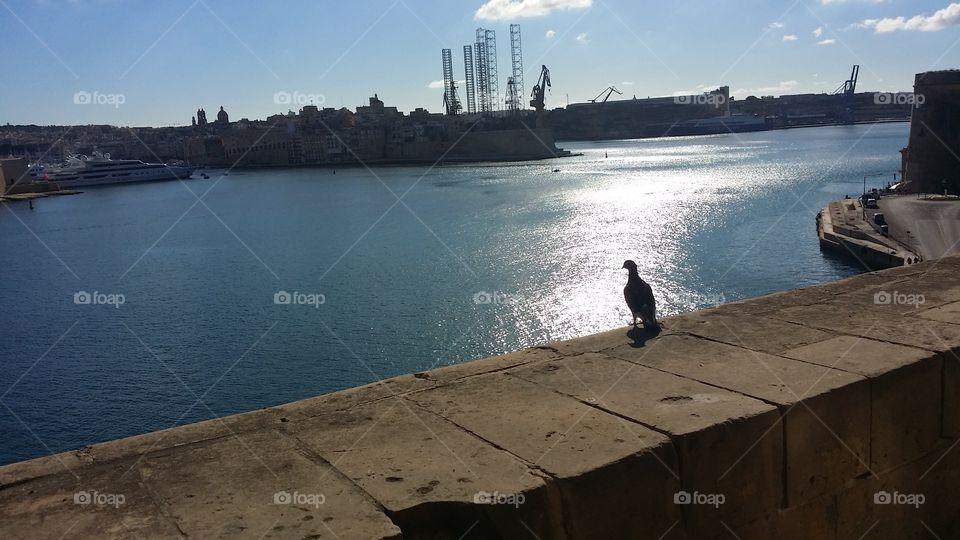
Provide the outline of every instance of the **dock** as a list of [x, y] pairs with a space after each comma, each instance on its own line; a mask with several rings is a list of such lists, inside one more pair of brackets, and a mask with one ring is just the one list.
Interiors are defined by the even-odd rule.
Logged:
[[825, 250], [855, 261], [867, 271], [910, 265], [920, 261], [921, 257], [909, 246], [881, 232], [879, 228], [869, 220], [859, 199], [850, 198], [832, 202], [819, 213], [816, 225], [821, 250]]

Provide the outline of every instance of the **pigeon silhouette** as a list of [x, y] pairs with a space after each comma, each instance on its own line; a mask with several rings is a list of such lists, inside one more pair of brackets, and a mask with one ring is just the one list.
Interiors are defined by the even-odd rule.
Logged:
[[633, 317], [632, 326], [638, 326], [638, 320], [645, 328], [650, 327], [659, 330], [659, 325], [656, 319], [656, 303], [651, 286], [638, 276], [637, 264], [632, 260], [626, 260], [623, 264], [623, 268], [628, 270], [628, 280], [624, 290], [624, 297]]

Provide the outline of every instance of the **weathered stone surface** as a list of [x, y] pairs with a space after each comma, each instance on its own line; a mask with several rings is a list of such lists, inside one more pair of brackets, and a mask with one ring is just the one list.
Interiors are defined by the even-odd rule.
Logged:
[[183, 536], [198, 538], [312, 538], [337, 539], [400, 538], [400, 530], [369, 497], [325, 462], [311, 457], [298, 450], [296, 441], [275, 431], [264, 431], [192, 445], [179, 451], [151, 453], [136, 468], [144, 490], [155, 495], [162, 503], [165, 515], [176, 522]]
[[136, 465], [135, 457], [98, 467], [76, 467], [70, 473], [44, 476], [0, 489], [0, 539], [48, 539], [53, 540], [91, 538], [176, 538], [181, 536], [174, 521], [165, 515], [161, 503], [140, 486], [138, 472], [130, 470]]
[[[544, 471], [556, 479], [562, 496], [566, 530], [573, 538], [607, 537], [658, 538], [681, 520], [679, 510], [673, 499], [680, 486], [675, 454], [666, 437], [645, 427], [614, 416], [539, 386], [501, 373], [466, 380], [412, 395], [410, 399]], [[611, 499], [608, 493], [619, 493], [618, 497]]]
[[[399, 398], [390, 398], [329, 415], [312, 418], [293, 427], [292, 432], [306, 446], [328, 461], [385, 507], [407, 534], [417, 537], [437, 535], [457, 538], [473, 525], [473, 535], [496, 531], [505, 538], [527, 534], [526, 527], [543, 537], [554, 536], [559, 526], [559, 501], [552, 500], [544, 480], [515, 457], [484, 442], [415, 404]], [[484, 492], [524, 497], [523, 504], [478, 505], [476, 497]]]
[[729, 529], [718, 530], [711, 538], [718, 540], [737, 538], [741, 540], [827, 540], [831, 539], [842, 540], [846, 537], [837, 537], [838, 513], [835, 497], [824, 497], [802, 505], [775, 511], [761, 518], [744, 525], [729, 525]]
[[881, 538], [885, 539], [922, 538], [957, 538], [960, 533], [960, 500], [956, 496], [956, 486], [960, 485], [960, 454], [952, 441], [942, 441], [938, 447], [918, 461], [878, 475], [857, 479], [838, 495], [838, 538]]
[[590, 352], [599, 352], [606, 349], [633, 342], [627, 332], [631, 329], [625, 326], [621, 328], [568, 340], [551, 343], [549, 346], [563, 356], [570, 356]]
[[288, 419], [280, 408], [269, 408], [250, 412], [218, 418], [122, 439], [93, 445], [83, 452], [85, 458], [92, 462], [105, 461], [126, 457], [133, 453], [140, 455], [150, 452], [167, 449], [202, 441], [231, 436], [243, 433], [270, 428], [281, 428]]
[[869, 387], [866, 378], [847, 372], [688, 336], [666, 336], [649, 343], [644, 350], [622, 347], [609, 350], [606, 354], [757, 398], [781, 406], [784, 416], [786, 454], [787, 502], [792, 505], [813, 497], [836, 490], [849, 478], [863, 473], [869, 460]]
[[871, 379], [871, 454], [870, 467], [876, 472], [896, 466], [919, 457], [935, 446], [941, 434], [941, 387], [942, 361], [939, 354], [919, 349], [850, 336], [841, 336], [823, 342], [783, 352], [785, 356], [858, 374]]
[[273, 409], [286, 418], [307, 417], [329, 414], [356, 406], [424, 390], [446, 383], [460, 379], [506, 369], [524, 364], [559, 357], [551, 347], [529, 349], [454, 365], [441, 367], [420, 373], [395, 377], [362, 386], [283, 405]]
[[715, 310], [692, 313], [677, 317], [671, 326], [673, 330], [685, 332], [733, 345], [773, 354], [792, 348], [829, 339], [832, 335], [824, 331], [765, 317], [727, 313]]
[[788, 307], [769, 314], [769, 317], [776, 318], [841, 333], [944, 352], [952, 348], [960, 348], [960, 325], [939, 322], [915, 316], [919, 313], [903, 314], [898, 306], [886, 305], [876, 305], [861, 298], [859, 303], [845, 301], [815, 306]]
[[424, 377], [419, 377], [412, 375], [406, 375], [380, 381], [362, 386], [291, 403], [276, 408], [289, 417], [306, 418], [323, 415], [333, 414], [339, 411], [347, 410], [353, 407], [386, 399], [394, 399], [405, 394], [434, 387], [437, 383]]
[[430, 380], [442, 383], [446, 383], [465, 378], [504, 370], [515, 367], [552, 359], [559, 358], [560, 354], [555, 351], [553, 347], [547, 346], [543, 347], [537, 347], [503, 355], [442, 367], [423, 374]]
[[75, 475], [73, 471], [89, 464], [89, 460], [83, 459], [84, 452], [78, 450], [38, 458], [22, 462], [0, 466], [0, 489], [21, 482], [47, 476], [56, 476], [66, 479], [71, 478]]
[[[733, 524], [775, 511], [782, 497], [782, 430], [778, 408], [764, 402], [675, 375], [594, 353], [520, 367], [507, 373], [598, 406], [669, 435], [679, 455], [683, 490], [689, 493], [720, 494], [726, 499], [719, 508], [708, 505], [688, 505], [683, 508], [690, 530], [702, 531], [722, 527], [720, 520]], [[701, 459], [705, 455], [712, 456], [709, 460]]]
[[895, 287], [899, 284], [920, 278], [924, 272], [918, 267], [903, 267], [879, 272], [869, 272], [831, 283], [780, 292], [762, 297], [743, 300], [726, 304], [717, 309], [725, 313], [762, 315], [774, 312], [784, 307], [814, 305], [833, 301], [851, 296], [860, 296], [863, 291], [871, 287]]
[[916, 316], [923, 318], [947, 323], [960, 324], [960, 302], [953, 302], [919, 312]]

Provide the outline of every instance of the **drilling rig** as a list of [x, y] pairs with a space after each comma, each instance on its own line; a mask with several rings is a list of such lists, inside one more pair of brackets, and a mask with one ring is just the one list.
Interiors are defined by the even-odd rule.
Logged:
[[442, 49], [442, 61], [443, 71], [444, 91], [443, 98], [446, 114], [452, 116], [460, 114], [462, 110], [462, 106], [457, 95], [456, 83], [453, 76], [452, 57], [451, 49]]

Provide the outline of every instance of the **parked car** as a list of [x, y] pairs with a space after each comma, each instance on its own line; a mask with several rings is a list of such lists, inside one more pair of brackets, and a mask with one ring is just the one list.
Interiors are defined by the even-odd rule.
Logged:
[[866, 203], [866, 207], [871, 209], [875, 209], [879, 207], [878, 206], [876, 199], [872, 198], [868, 198]]
[[873, 215], [874, 224], [881, 226], [888, 224], [886, 223], [884, 214], [880, 212], [878, 212]]

